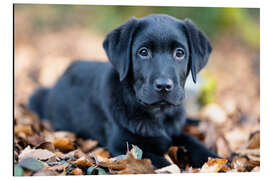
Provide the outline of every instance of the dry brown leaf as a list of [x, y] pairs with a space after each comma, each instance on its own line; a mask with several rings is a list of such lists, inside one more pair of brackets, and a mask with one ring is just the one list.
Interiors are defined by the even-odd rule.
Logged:
[[260, 161], [256, 161], [248, 159], [246, 156], [235, 156], [231, 164], [234, 170], [235, 168], [237, 171], [244, 172], [250, 171], [255, 167], [260, 166]]
[[74, 158], [78, 159], [79, 157], [76, 158], [75, 156], [75, 152], [80, 151], [78, 150], [74, 150], [69, 152], [65, 154], [64, 154], [61, 152], [57, 153], [58, 156], [62, 159], [67, 159]]
[[153, 166], [150, 160], [149, 159], [145, 159], [139, 160], [140, 159], [135, 159], [131, 153], [129, 153], [127, 154], [126, 163], [126, 168], [123, 170], [115, 172], [118, 174], [155, 174], [155, 171], [153, 170]]
[[159, 174], [164, 174], [162, 173], [168, 174], [181, 173], [181, 171], [177, 165], [173, 164], [172, 165], [165, 167], [164, 167], [160, 169], [155, 170], [155, 172]]
[[71, 174], [74, 175], [83, 175], [83, 172], [80, 168], [76, 168], [72, 170]]
[[74, 151], [74, 157], [78, 158], [76, 159], [83, 157], [88, 158], [88, 156], [79, 149], [78, 149]]
[[90, 162], [91, 163], [93, 163], [93, 160], [91, 156], [86, 154], [79, 149], [78, 149], [74, 151], [74, 156], [75, 158], [83, 160], [84, 159]]
[[105, 150], [104, 149], [99, 147], [100, 148], [97, 148], [91, 152], [91, 153], [96, 155], [97, 157], [102, 159], [107, 158], [111, 157], [110, 156], [109, 152]]
[[205, 163], [202, 167], [200, 171], [200, 172], [207, 173], [213, 173], [217, 172], [224, 171], [228, 170], [228, 166], [227, 168], [226, 163], [229, 161], [225, 159], [209, 159], [208, 162]]
[[18, 136], [21, 134], [25, 134], [26, 136], [30, 136], [34, 134], [33, 129], [32, 131], [31, 125], [23, 125], [19, 124], [15, 126], [14, 130], [14, 134]]
[[29, 146], [23, 150], [20, 154], [19, 157], [19, 161], [21, 161], [23, 159], [31, 157], [32, 158], [39, 160], [46, 160], [55, 156], [55, 154], [45, 149], [33, 149]]
[[242, 149], [235, 152], [238, 154], [244, 156], [249, 156], [260, 157], [260, 149]]
[[35, 133], [34, 135], [27, 137], [26, 141], [30, 144], [34, 146], [36, 146], [44, 142], [45, 141], [44, 138], [36, 134]]
[[59, 158], [63, 160], [65, 158], [65, 154], [64, 154], [61, 152], [54, 152], [55, 155]]
[[54, 137], [57, 138], [66, 138], [73, 142], [76, 140], [76, 135], [74, 133], [66, 131], [57, 131], [53, 133]]
[[23, 176], [32, 176], [34, 172], [30, 170], [24, 169], [23, 172]]
[[258, 128], [257, 125], [244, 125], [246, 126], [237, 127], [237, 126], [232, 128], [224, 133], [225, 137], [227, 140], [229, 144], [232, 151], [238, 151], [244, 149], [246, 149], [248, 144], [249, 139], [248, 138], [251, 132], [253, 132], [253, 130]]
[[256, 149], [260, 148], [260, 132], [258, 132], [254, 134], [249, 141], [247, 145], [247, 148], [250, 149]]
[[235, 157], [232, 162], [231, 164], [232, 168], [237, 170], [238, 171], [242, 172], [246, 171], [246, 165], [248, 160], [246, 159], [248, 158], [242, 157]]
[[260, 166], [257, 166], [253, 168], [251, 172], [260, 172]]
[[55, 138], [53, 141], [53, 143], [55, 147], [56, 148], [63, 152], [68, 152], [74, 149], [74, 145], [73, 144], [68, 138], [63, 137], [61, 138]]
[[64, 164], [57, 165], [50, 167], [47, 168], [51, 170], [54, 171], [61, 172], [66, 171], [64, 170], [68, 167], [68, 163], [64, 163]]
[[98, 142], [94, 140], [89, 139], [84, 141], [83, 140], [80, 142], [79, 143], [83, 152], [89, 152], [94, 148], [97, 146]]
[[114, 160], [106, 159], [106, 160], [99, 162], [98, 161], [98, 166], [105, 167], [111, 170], [122, 170], [126, 168], [126, 165], [127, 161], [125, 160]]
[[44, 142], [35, 147], [35, 149], [46, 149], [52, 152], [55, 152], [55, 148], [52, 142]]
[[81, 157], [75, 161], [75, 164], [81, 167], [88, 167], [93, 165], [93, 160], [89, 158], [87, 158], [83, 156], [84, 157]]

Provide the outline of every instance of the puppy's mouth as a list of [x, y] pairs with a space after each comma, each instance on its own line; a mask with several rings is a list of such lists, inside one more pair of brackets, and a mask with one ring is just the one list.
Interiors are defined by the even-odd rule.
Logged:
[[138, 102], [144, 106], [149, 107], [164, 107], [177, 106], [181, 104], [178, 104], [172, 103], [166, 100], [163, 100], [152, 103], [149, 103], [145, 102], [138, 98], [138, 100], [137, 98]]

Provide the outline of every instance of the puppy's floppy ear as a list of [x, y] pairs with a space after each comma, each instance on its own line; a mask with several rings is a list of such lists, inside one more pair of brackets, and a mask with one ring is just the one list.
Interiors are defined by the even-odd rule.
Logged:
[[131, 51], [132, 45], [133, 35], [138, 23], [138, 19], [134, 17], [133, 17], [120, 26], [109, 33], [103, 43], [103, 47], [110, 61], [119, 74], [120, 80], [121, 81], [127, 76], [131, 59]]
[[207, 64], [209, 56], [212, 50], [212, 48], [205, 34], [201, 31], [194, 25], [190, 19], [185, 19], [184, 22], [185, 27], [188, 38], [189, 44], [190, 56], [189, 60], [190, 60], [190, 67], [194, 83], [196, 83], [196, 74]]

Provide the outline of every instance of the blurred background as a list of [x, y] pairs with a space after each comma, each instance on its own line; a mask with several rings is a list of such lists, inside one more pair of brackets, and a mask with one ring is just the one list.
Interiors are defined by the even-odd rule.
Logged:
[[207, 66], [200, 74], [199, 81], [195, 86], [192, 81], [187, 81], [187, 97], [188, 115], [203, 120], [199, 127], [185, 129], [202, 140], [209, 147], [224, 157], [231, 157], [249, 138], [251, 134], [259, 131], [260, 112], [259, 114], [260, 94], [259, 80], [260, 76], [260, 10], [255, 8], [218, 8], [172, 7], [124, 6], [65, 5], [44, 5], [16, 4], [14, 8], [14, 54], [15, 72], [14, 76], [15, 82], [15, 113], [18, 104], [26, 104], [29, 95], [39, 86], [52, 86], [69, 64], [76, 59], [84, 59], [108, 61], [102, 46], [103, 39], [107, 33], [121, 24], [132, 16], [141, 17], [154, 13], [164, 13], [180, 19], [189, 18], [203, 31], [207, 34], [214, 49]]

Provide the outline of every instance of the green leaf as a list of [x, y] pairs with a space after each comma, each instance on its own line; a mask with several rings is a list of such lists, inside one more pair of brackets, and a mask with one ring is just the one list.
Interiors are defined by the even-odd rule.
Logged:
[[23, 170], [21, 166], [17, 164], [17, 165], [14, 166], [14, 176], [23, 176]]
[[43, 166], [42, 162], [33, 158], [26, 158], [22, 160], [21, 160], [19, 164], [22, 167], [29, 170], [34, 171], [38, 171], [42, 169], [43, 167]]
[[101, 168], [92, 166], [88, 168], [87, 171], [87, 175], [106, 175], [107, 174], [105, 170]]
[[101, 175], [106, 175], [107, 174], [105, 170], [101, 168], [95, 168], [98, 170], [98, 174]]
[[90, 166], [87, 170], [87, 174], [89, 175], [93, 175], [92, 174], [95, 169], [95, 167], [94, 166]]
[[132, 148], [130, 152], [131, 152], [131, 154], [135, 157], [133, 158], [139, 159], [143, 158], [142, 157], [143, 152], [142, 151], [138, 146], [134, 145], [132, 145]]

